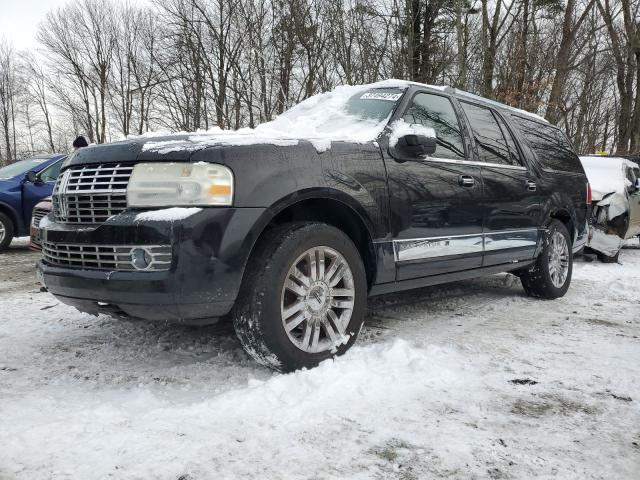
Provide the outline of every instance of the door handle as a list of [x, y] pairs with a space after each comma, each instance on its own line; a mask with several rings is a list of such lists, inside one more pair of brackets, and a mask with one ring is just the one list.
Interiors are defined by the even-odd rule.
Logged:
[[536, 191], [537, 189], [537, 185], [534, 181], [528, 180], [526, 183], [526, 184], [528, 191]]
[[460, 186], [467, 187], [472, 187], [475, 185], [475, 181], [474, 177], [467, 175], [460, 175], [458, 178], [458, 182]]

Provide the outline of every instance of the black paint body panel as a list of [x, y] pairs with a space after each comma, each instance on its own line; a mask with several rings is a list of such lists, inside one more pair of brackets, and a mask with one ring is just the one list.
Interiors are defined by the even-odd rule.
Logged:
[[[569, 217], [575, 248], [586, 236], [586, 175], [543, 171], [515, 126], [511, 127], [528, 165], [523, 169], [507, 169], [477, 163], [468, 126], [461, 119], [468, 155], [467, 162], [443, 162], [429, 158], [398, 162], [388, 153], [388, 128], [377, 141], [364, 144], [333, 142], [330, 149], [318, 151], [310, 141], [300, 141], [293, 145], [193, 145], [187, 137], [156, 138], [152, 141], [181, 140], [187, 148], [163, 154], [143, 149], [146, 138], [84, 148], [68, 158], [66, 165], [178, 161], [219, 163], [230, 167], [235, 179], [233, 207], [211, 207], [180, 221], [135, 220], [137, 212], [131, 209], [97, 226], [58, 224], [50, 217], [43, 231], [47, 241], [66, 243], [109, 244], [170, 244], [173, 249], [172, 267], [167, 272], [113, 272], [59, 267], [38, 263], [48, 289], [63, 301], [93, 313], [118, 310], [133, 316], [156, 320], [191, 321], [222, 316], [231, 310], [238, 294], [245, 268], [258, 238], [280, 212], [306, 199], [332, 200], [357, 215], [373, 256], [371, 295], [524, 267], [532, 262], [539, 251], [539, 234], [534, 245], [453, 255], [441, 255], [403, 261], [398, 258], [398, 246], [408, 241], [438, 237], [472, 237], [525, 228], [541, 233], [552, 216]], [[410, 86], [389, 123], [400, 117], [410, 95], [427, 87]], [[460, 185], [460, 176], [471, 176], [476, 182], [471, 188]], [[510, 126], [510, 109], [500, 112]], [[436, 91], [441, 95], [449, 95], [457, 109], [456, 95]], [[536, 183], [536, 191], [527, 190], [528, 180]], [[445, 249], [449, 239], [436, 244]]]

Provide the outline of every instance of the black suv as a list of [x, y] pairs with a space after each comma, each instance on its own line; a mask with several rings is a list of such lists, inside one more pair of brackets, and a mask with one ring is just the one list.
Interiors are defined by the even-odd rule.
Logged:
[[368, 296], [508, 271], [518, 275], [527, 294], [549, 299], [563, 296], [570, 285], [573, 256], [586, 242], [587, 180], [577, 156], [561, 131], [535, 115], [453, 89], [396, 81], [342, 88], [308, 99], [274, 120], [256, 128], [163, 137], [139, 137], [126, 141], [80, 149], [66, 160], [53, 194], [53, 212], [42, 221], [43, 257], [38, 266], [44, 285], [63, 302], [89, 313], [107, 313], [154, 320], [207, 324], [229, 316], [246, 351], [257, 360], [281, 371], [316, 365], [319, 361], [346, 351], [355, 341], [363, 323]]

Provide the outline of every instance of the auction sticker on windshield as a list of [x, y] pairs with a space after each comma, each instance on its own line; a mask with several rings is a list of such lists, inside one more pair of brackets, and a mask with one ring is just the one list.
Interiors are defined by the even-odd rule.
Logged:
[[362, 95], [359, 99], [366, 100], [376, 100], [397, 101], [402, 95], [402, 93], [378, 92], [367, 92]]

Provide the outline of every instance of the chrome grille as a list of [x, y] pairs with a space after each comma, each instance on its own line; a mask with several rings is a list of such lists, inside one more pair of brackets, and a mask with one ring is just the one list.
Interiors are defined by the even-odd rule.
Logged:
[[105, 222], [109, 217], [119, 214], [127, 208], [126, 195], [127, 185], [133, 169], [133, 165], [121, 164], [100, 164], [97, 165], [73, 166], [61, 174], [55, 186], [52, 198], [54, 215], [57, 221], [72, 223], [87, 223], [92, 224]]
[[133, 265], [131, 254], [134, 249], [140, 248], [145, 250], [149, 255], [151, 260], [148, 266], [144, 271], [158, 271], [169, 270], [171, 263], [171, 246], [149, 245], [97, 245], [67, 244], [43, 242], [42, 246], [43, 258], [45, 262], [52, 265], [82, 268], [124, 271], [141, 271]]
[[47, 215], [50, 211], [51, 210], [39, 208], [34, 208], [32, 215], [32, 224], [34, 227], [38, 227], [40, 222], [43, 217]]

